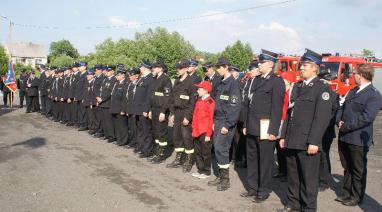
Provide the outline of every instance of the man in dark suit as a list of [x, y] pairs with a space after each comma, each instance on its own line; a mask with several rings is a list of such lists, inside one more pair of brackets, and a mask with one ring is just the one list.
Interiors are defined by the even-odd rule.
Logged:
[[212, 90], [211, 94], [210, 94], [212, 98], [215, 98], [216, 94], [216, 91], [217, 87], [220, 83], [222, 78], [220, 75], [216, 74], [215, 70], [214, 69], [214, 65], [210, 62], [206, 62], [208, 63], [203, 64], [202, 68], [205, 75], [205, 81], [209, 81], [212, 85]]
[[348, 92], [344, 103], [337, 114], [337, 121], [339, 128], [339, 147], [338, 147], [341, 163], [345, 170], [344, 183], [342, 189], [342, 194], [335, 199], [346, 206], [356, 206], [362, 202], [364, 195], [366, 186], [367, 164], [367, 153], [370, 147], [373, 143], [373, 121], [382, 107], [382, 100], [381, 95], [377, 89], [372, 84], [374, 73], [374, 68], [366, 64], [361, 65], [353, 72], [355, 80], [358, 86]]
[[321, 55], [308, 49], [301, 58], [301, 74], [304, 80], [295, 84], [292, 91], [290, 109], [284, 123], [279, 143], [281, 148], [286, 148], [287, 176], [288, 183], [287, 200], [285, 207], [278, 211], [317, 211], [317, 201], [319, 182], [320, 152], [323, 136], [330, 122], [332, 111], [332, 102], [330, 92], [330, 87], [324, 83], [317, 77], [322, 59]]
[[[26, 73], [26, 69], [23, 69], [21, 74], [19, 78], [18, 80], [17, 78], [17, 87], [19, 90], [20, 108], [23, 108], [24, 98], [27, 99], [26, 91], [26, 86], [28, 78], [28, 74]], [[26, 100], [26, 101], [27, 102], [29, 100]]]
[[38, 92], [39, 83], [40, 83], [38, 78], [36, 78], [35, 73], [36, 72], [32, 71], [27, 81], [27, 86], [28, 100], [26, 113], [34, 112], [38, 112], [40, 111], [39, 100], [39, 90]]
[[[269, 187], [270, 180], [272, 179], [272, 169], [274, 162], [274, 153], [275, 143], [279, 132], [281, 121], [284, 94], [285, 92], [285, 85], [282, 79], [273, 73], [274, 67], [278, 60], [278, 54], [263, 49], [259, 57], [259, 70], [260, 74], [252, 85], [251, 89], [248, 93], [247, 117], [244, 126], [243, 133], [247, 135], [247, 179], [249, 187], [248, 192], [242, 194], [241, 196], [245, 197], [254, 196], [254, 201], [258, 203], [265, 201], [269, 197], [271, 190]], [[264, 127], [268, 128], [263, 137], [261, 137], [261, 131]], [[261, 124], [265, 122], [267, 124]]]

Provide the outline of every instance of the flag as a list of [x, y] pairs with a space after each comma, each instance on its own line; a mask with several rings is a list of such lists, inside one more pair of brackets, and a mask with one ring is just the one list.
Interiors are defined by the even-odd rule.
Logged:
[[16, 92], [17, 88], [16, 80], [15, 78], [14, 67], [12, 63], [8, 64], [8, 69], [6, 74], [3, 78], [3, 81], [6, 86], [13, 92]]

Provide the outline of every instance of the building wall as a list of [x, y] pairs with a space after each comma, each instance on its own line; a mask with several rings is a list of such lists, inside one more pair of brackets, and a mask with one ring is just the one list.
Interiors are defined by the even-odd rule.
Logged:
[[47, 58], [26, 58], [16, 57], [12, 57], [11, 60], [12, 63], [15, 64], [32, 65], [30, 66], [35, 67], [36, 64], [46, 64], [47, 62]]

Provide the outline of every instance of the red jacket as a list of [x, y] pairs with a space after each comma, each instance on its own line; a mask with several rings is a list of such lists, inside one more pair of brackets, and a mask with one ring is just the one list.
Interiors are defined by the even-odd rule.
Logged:
[[203, 134], [205, 133], [207, 137], [212, 137], [213, 133], [213, 128], [212, 130], [213, 122], [213, 117], [215, 105], [215, 102], [210, 96], [203, 100], [200, 97], [196, 102], [193, 114], [192, 125], [192, 136], [194, 137], [198, 137]]

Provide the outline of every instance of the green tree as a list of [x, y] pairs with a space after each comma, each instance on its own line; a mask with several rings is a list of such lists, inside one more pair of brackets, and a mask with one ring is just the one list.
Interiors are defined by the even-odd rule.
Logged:
[[74, 63], [74, 59], [71, 57], [67, 55], [63, 55], [59, 56], [55, 57], [55, 58], [51, 63], [52, 66], [60, 67], [69, 66], [73, 64]]
[[183, 58], [195, 56], [196, 52], [193, 46], [178, 33], [176, 32], [169, 33], [165, 28], [157, 28], [155, 29], [150, 29], [145, 32], [136, 34], [134, 39], [121, 39], [115, 43], [110, 37], [96, 46], [96, 51], [88, 61], [90, 66], [97, 63], [106, 64], [113, 64], [122, 63], [128, 67], [136, 66], [143, 60], [148, 60], [152, 61], [161, 60], [168, 66], [170, 76], [175, 76], [175, 68], [176, 62]]
[[375, 55], [374, 51], [366, 49], [363, 49], [362, 52], [361, 52], [364, 57], [375, 57]]
[[3, 46], [0, 43], [0, 75], [4, 75], [6, 73], [8, 65], [9, 62], [8, 57]]
[[64, 55], [68, 56], [75, 59], [79, 57], [80, 56], [77, 49], [70, 43], [70, 41], [64, 39], [59, 41], [53, 42], [50, 45], [50, 53], [48, 56], [48, 58], [49, 62], [53, 61], [57, 57]]
[[16, 78], [20, 78], [19, 77], [23, 69], [24, 71], [24, 68], [27, 72], [28, 73], [32, 71], [36, 71], [36, 75], [39, 76], [39, 72], [35, 70], [35, 68], [30, 65], [25, 65], [18, 63], [16, 64], [14, 64], [14, 69], [16, 77]]
[[223, 52], [222, 51], [221, 56], [223, 56], [229, 59], [230, 63], [233, 64], [237, 65], [240, 69], [240, 70], [244, 70], [251, 60], [253, 55], [252, 49], [248, 43], [244, 44], [240, 41], [236, 41], [232, 46], [227, 46]]

